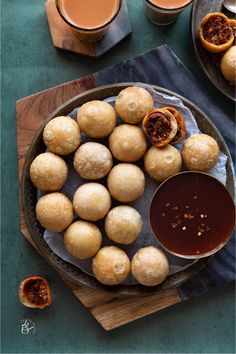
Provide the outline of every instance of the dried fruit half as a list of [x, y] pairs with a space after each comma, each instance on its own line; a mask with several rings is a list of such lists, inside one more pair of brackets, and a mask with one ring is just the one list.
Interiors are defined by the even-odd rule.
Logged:
[[170, 144], [175, 145], [178, 143], [185, 137], [186, 133], [186, 128], [183, 116], [182, 115], [179, 110], [176, 109], [172, 107], [165, 107], [162, 109], [168, 110], [175, 118], [177, 122], [177, 131], [175, 137], [171, 140]]
[[152, 144], [156, 147], [161, 147], [167, 145], [175, 136], [177, 132], [178, 127], [176, 119], [170, 111], [166, 109], [160, 108], [162, 109], [156, 109], [151, 112], [147, 114], [143, 121], [142, 126], [144, 131], [151, 141]]
[[19, 297], [22, 304], [27, 307], [43, 309], [51, 304], [51, 292], [47, 280], [42, 277], [38, 276], [33, 276], [28, 278], [27, 278], [20, 283], [19, 288]]
[[216, 13], [210, 13], [205, 16], [201, 22], [199, 28], [199, 33], [200, 39], [202, 44], [206, 50], [212, 53], [218, 53], [226, 51], [233, 43], [234, 39], [233, 31], [229, 22], [229, 18], [222, 13], [214, 12]]

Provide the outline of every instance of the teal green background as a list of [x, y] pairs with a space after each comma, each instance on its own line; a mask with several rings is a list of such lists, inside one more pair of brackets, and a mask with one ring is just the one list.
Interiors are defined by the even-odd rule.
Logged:
[[[75, 79], [149, 50], [162, 44], [167, 43], [204, 86], [215, 102], [223, 107], [226, 113], [233, 119], [234, 115], [234, 105], [216, 90], [207, 80], [198, 67], [193, 54], [189, 26], [190, 9], [185, 10], [174, 25], [166, 27], [158, 27], [150, 23], [144, 15], [141, 0], [127, 0], [130, 20], [134, 33], [100, 59], [88, 58], [55, 49], [52, 44], [44, 8], [44, 0], [2, 0], [2, 97], [2, 172], [2, 186], [1, 223], [2, 239], [1, 243], [2, 259], [2, 277], [1, 281], [2, 297], [2, 353], [82, 353], [97, 352], [194, 353], [235, 353], [235, 316], [234, 283], [228, 284], [193, 301], [179, 304], [110, 332], [105, 332], [74, 296], [55, 273], [23, 238], [19, 228], [19, 209], [17, 175], [17, 158], [15, 112], [15, 100], [63, 82]], [[18, 285], [21, 280], [33, 274], [45, 276], [49, 281], [53, 290], [53, 305], [44, 311], [31, 310], [21, 306], [18, 299]], [[25, 319], [29, 319], [36, 323], [36, 334], [21, 335], [21, 321]]]

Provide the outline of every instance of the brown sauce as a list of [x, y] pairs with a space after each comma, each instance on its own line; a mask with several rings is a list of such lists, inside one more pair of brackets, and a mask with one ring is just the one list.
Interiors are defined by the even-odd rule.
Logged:
[[235, 214], [233, 202], [229, 194], [222, 184], [217, 180], [206, 174], [192, 172], [190, 173], [181, 173], [166, 181], [157, 192], [154, 197], [151, 205], [150, 214], [151, 225], [154, 233], [162, 245], [169, 250], [177, 254], [184, 255], [198, 255], [210, 252], [222, 244], [225, 243], [232, 232], [235, 221]]
[[176, 9], [184, 6], [191, 2], [190, 1], [190, 0], [157, 0], [150, 0], [151, 3], [162, 8], [167, 9]]
[[120, 1], [118, 0], [64, 0], [59, 0], [58, 3], [62, 14], [65, 18], [69, 22], [75, 26], [84, 29], [92, 29], [100, 27], [106, 24], [114, 17], [117, 12], [119, 8]]

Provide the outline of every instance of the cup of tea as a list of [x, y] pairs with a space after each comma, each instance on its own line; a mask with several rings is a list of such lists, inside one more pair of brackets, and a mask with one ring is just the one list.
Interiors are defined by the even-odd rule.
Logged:
[[144, 9], [147, 16], [149, 20], [153, 23], [157, 25], [168, 25], [174, 22], [182, 11], [194, 1], [192, 0], [171, 0], [173, 1], [167, 0], [143, 0], [144, 4]]
[[77, 36], [81, 40], [87, 42], [95, 42], [100, 40], [104, 37], [110, 26], [118, 14], [121, 8], [122, 0], [56, 0], [56, 4], [58, 12], [62, 19], [67, 23]]

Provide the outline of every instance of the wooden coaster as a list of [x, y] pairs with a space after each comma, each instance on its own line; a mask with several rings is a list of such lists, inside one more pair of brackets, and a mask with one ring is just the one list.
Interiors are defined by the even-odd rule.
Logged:
[[[76, 286], [64, 279], [62, 274], [59, 274], [82, 304], [89, 309], [91, 313], [105, 330], [110, 330], [165, 308], [181, 301], [177, 288], [173, 288], [162, 291], [154, 295], [142, 297], [115, 298], [113, 294], [107, 293], [89, 288]], [[95, 78], [91, 75], [55, 87], [38, 93], [20, 100], [16, 104], [17, 126], [18, 162], [19, 192], [21, 187], [20, 182], [24, 163], [28, 148], [38, 128], [43, 122], [56, 108], [69, 99], [89, 89], [96, 87]], [[32, 245], [37, 249], [31, 238], [26, 226], [23, 211], [21, 204], [20, 209], [20, 224], [21, 232]]]
[[87, 56], [94, 57], [98, 57], [106, 52], [118, 43], [124, 38], [131, 33], [131, 29], [128, 17], [127, 7], [124, 0], [120, 11], [116, 18], [111, 25], [107, 33], [103, 39], [97, 42], [93, 43], [84, 42], [78, 39], [75, 32], [71, 29], [69, 25], [63, 21], [58, 12], [56, 7], [55, 0], [47, 0], [45, 7], [50, 31], [54, 47], [78, 53]]

